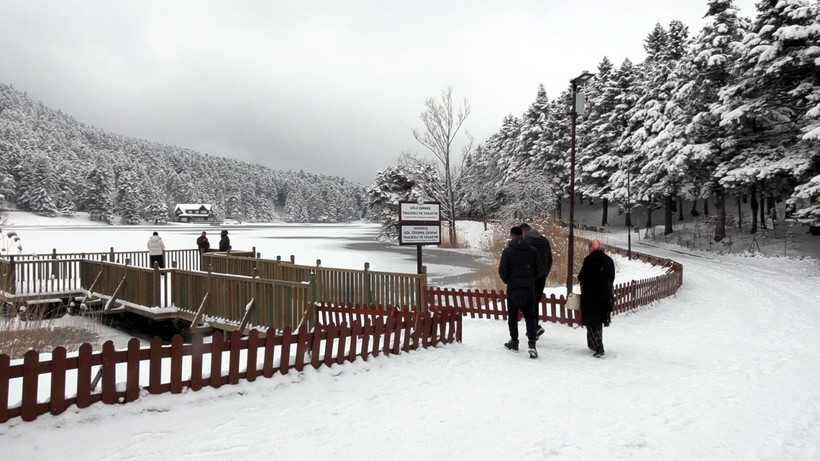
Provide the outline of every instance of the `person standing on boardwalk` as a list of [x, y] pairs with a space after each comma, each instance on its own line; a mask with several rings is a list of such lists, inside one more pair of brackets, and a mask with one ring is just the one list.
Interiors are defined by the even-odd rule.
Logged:
[[605, 353], [602, 338], [603, 326], [610, 326], [613, 301], [613, 286], [615, 275], [614, 261], [604, 252], [604, 244], [599, 240], [592, 240], [589, 245], [590, 254], [585, 257], [578, 279], [581, 286], [581, 295], [580, 304], [582, 315], [582, 324], [587, 328], [587, 344], [589, 349], [594, 351], [593, 357], [602, 357]]
[[231, 248], [230, 240], [228, 236], [228, 231], [226, 230], [222, 230], [221, 233], [221, 238], [219, 244], [219, 251], [222, 252], [226, 252], [230, 250]]
[[544, 267], [537, 250], [524, 240], [521, 227], [515, 226], [510, 229], [510, 240], [507, 247], [503, 250], [498, 269], [499, 276], [506, 285], [508, 324], [511, 340], [504, 344], [507, 349], [517, 352], [519, 339], [518, 322], [518, 316], [519, 312], [523, 313], [526, 325], [526, 333], [528, 340], [528, 351], [531, 358], [537, 358], [538, 354], [535, 346], [537, 323], [534, 298], [534, 281], [544, 273]]
[[151, 268], [154, 268], [156, 262], [160, 268], [164, 268], [164, 252], [165, 248], [163, 240], [159, 237], [158, 232], [155, 231], [148, 241], [147, 246], [149, 254], [149, 263]]
[[[523, 223], [518, 227], [521, 227], [523, 232], [524, 240], [532, 246], [536, 248], [545, 268], [543, 275], [535, 279], [534, 284], [534, 296], [536, 319], [537, 323], [540, 300], [543, 294], [547, 279], [551, 269], [553, 261], [550, 243], [548, 239], [536, 230], [531, 228], [528, 223]], [[545, 331], [542, 326], [537, 325], [536, 330], [536, 340], [540, 339], [540, 337]]]
[[200, 254], [204, 254], [209, 250], [210, 246], [207, 236], [205, 231], [203, 231], [196, 241], [197, 246]]

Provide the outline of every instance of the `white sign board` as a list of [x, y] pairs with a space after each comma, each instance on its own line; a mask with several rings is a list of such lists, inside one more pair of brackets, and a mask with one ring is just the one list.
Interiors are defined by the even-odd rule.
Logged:
[[407, 221], [419, 221], [421, 222], [440, 221], [440, 204], [436, 203], [422, 203], [422, 204], [407, 202], [399, 202], [400, 208], [399, 220], [404, 222]]
[[401, 225], [400, 230], [401, 234], [400, 238], [401, 244], [441, 244], [441, 229], [440, 225]]

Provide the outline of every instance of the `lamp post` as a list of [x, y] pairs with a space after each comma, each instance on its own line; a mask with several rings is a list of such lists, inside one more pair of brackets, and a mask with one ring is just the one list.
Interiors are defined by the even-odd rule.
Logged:
[[[570, 179], [570, 187], [569, 194], [570, 198], [569, 209], [569, 217], [568, 258], [568, 266], [566, 286], [568, 296], [572, 291], [572, 285], [574, 270], [574, 213], [575, 191], [574, 183], [575, 177], [576, 124], [576, 119], [579, 114], [578, 87], [585, 83], [594, 75], [585, 70], [581, 75], [571, 80], [571, 97], [572, 103], [571, 114], [571, 144]], [[583, 115], [583, 107], [580, 107], [580, 114]]]

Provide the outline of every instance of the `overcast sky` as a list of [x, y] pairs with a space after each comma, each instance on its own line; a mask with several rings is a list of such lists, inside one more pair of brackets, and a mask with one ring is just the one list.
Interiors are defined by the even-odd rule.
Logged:
[[[643, 40], [655, 23], [681, 19], [696, 35], [706, 9], [706, 0], [604, 0], [480, 1], [476, 0], [348, 1], [76, 1], [0, 0], [0, 80], [40, 101], [106, 131], [190, 148], [206, 153], [256, 162], [278, 169], [292, 169], [341, 176], [363, 184], [371, 184], [377, 170], [393, 165], [400, 152], [425, 152], [412, 136], [412, 129], [421, 127], [419, 116], [425, 100], [452, 86], [455, 97], [470, 99], [473, 111], [465, 126], [479, 142], [498, 130], [505, 114], [521, 115], [534, 100], [540, 82], [552, 100], [583, 70], [593, 71], [604, 55], [618, 65], [627, 57], [637, 63], [644, 58]], [[754, 0], [735, 0], [742, 14], [755, 16]]]

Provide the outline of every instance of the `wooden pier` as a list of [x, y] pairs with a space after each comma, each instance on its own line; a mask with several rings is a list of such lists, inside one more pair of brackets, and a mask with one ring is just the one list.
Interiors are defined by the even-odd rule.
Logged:
[[426, 274], [403, 274], [371, 271], [367, 263], [362, 270], [326, 268], [318, 260], [315, 266], [297, 265], [293, 259], [263, 260], [255, 250], [200, 254], [197, 250], [169, 250], [165, 256], [170, 268], [148, 267], [148, 252], [115, 252], [112, 248], [109, 252], [91, 253], [59, 253], [55, 250], [50, 255], [21, 255], [0, 258], [0, 300], [7, 313], [36, 317], [52, 312], [66, 311], [71, 314], [93, 312], [109, 315], [134, 315], [156, 322], [173, 322], [179, 329], [195, 333], [208, 333], [219, 330], [228, 332], [258, 330], [263, 334], [270, 329], [281, 331], [286, 327], [297, 328], [304, 324], [315, 325], [315, 305], [378, 305], [426, 312]]

